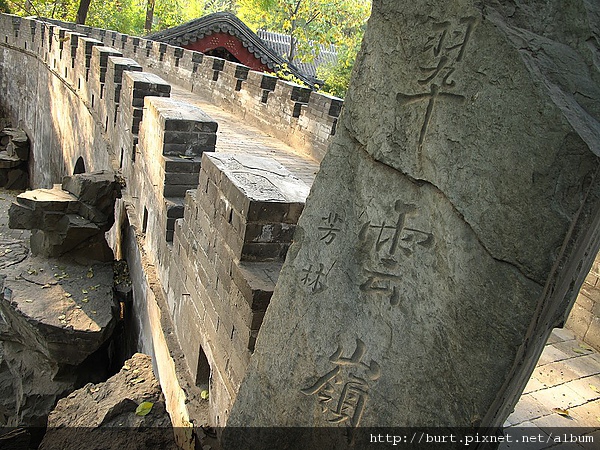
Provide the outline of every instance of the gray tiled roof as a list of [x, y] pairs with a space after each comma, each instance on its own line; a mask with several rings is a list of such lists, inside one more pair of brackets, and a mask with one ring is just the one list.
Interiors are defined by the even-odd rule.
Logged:
[[[320, 44], [318, 53], [312, 62], [303, 62], [295, 61], [294, 64], [301, 72], [316, 79], [317, 77], [317, 68], [323, 64], [335, 64], [337, 61], [337, 53], [334, 45], [327, 46]], [[286, 59], [289, 54], [290, 48], [290, 36], [265, 30], [258, 30], [257, 35], [274, 50], [277, 54]]]
[[[323, 48], [322, 52], [313, 63], [306, 63], [290, 64], [283, 56], [289, 54], [289, 37], [277, 33], [262, 31], [263, 39], [251, 30], [239, 19], [233, 14], [226, 12], [219, 12], [196, 19], [181, 25], [148, 35], [146, 38], [178, 46], [184, 46], [203, 38], [208, 35], [219, 32], [225, 32], [237, 37], [247, 49], [271, 69], [275, 71], [285, 63], [293, 75], [312, 86], [316, 83], [316, 67], [324, 61], [329, 61], [335, 58], [335, 51], [331, 48]], [[287, 37], [287, 47], [284, 41]]]

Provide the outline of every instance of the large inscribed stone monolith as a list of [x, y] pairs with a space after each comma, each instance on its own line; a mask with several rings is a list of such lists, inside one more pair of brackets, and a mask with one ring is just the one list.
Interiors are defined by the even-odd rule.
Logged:
[[599, 7], [597, 1], [414, 1], [376, 0], [337, 133], [314, 184], [260, 332], [251, 364], [228, 421], [228, 426], [389, 427], [405, 426], [482, 427], [500, 426], [513, 407], [553, 326], [561, 325], [598, 249], [600, 124], [600, 84]]

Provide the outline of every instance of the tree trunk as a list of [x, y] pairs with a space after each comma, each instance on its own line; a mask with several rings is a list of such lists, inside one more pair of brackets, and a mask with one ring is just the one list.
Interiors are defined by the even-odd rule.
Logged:
[[155, 0], [147, 0], [146, 18], [145, 21], [144, 29], [146, 33], [150, 33], [151, 29], [152, 29], [153, 19], [155, 4]]
[[289, 35], [290, 37], [290, 48], [288, 58], [289, 63], [292, 64], [295, 57], [295, 53], [296, 41], [294, 36], [296, 27], [295, 20], [291, 20], [291, 30]]
[[76, 18], [76, 23], [79, 24], [85, 24], [91, 0], [80, 0]]

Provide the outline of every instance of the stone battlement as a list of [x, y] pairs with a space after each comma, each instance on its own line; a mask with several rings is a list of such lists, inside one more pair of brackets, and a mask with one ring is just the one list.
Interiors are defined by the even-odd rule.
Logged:
[[[229, 154], [215, 153], [218, 140], [232, 137], [227, 133], [220, 135], [221, 122], [196, 105], [172, 96], [184, 88], [245, 125], [251, 125], [293, 147], [286, 161], [309, 160], [305, 169], [311, 179], [335, 129], [342, 101], [230, 62], [148, 40], [72, 24], [0, 15], [0, 59], [2, 95], [0, 106], [8, 117], [26, 131], [31, 141], [30, 171], [33, 188], [47, 188], [71, 173], [111, 170], [123, 176], [123, 199], [116, 202], [115, 225], [107, 236], [116, 257], [128, 260], [131, 273], [139, 350], [152, 356], [174, 425], [188, 430], [191, 422], [206, 423], [198, 411], [200, 389], [210, 389], [209, 424], [224, 426], [246, 370], [267, 306], [310, 187], [270, 157], [274, 151], [254, 142], [246, 152], [238, 142], [220, 143]], [[191, 442], [189, 433], [182, 431], [179, 440], [185, 448]]]
[[[87, 26], [53, 20], [46, 20], [56, 27], [67, 29], [65, 36], [83, 34], [86, 53], [94, 43], [116, 49], [125, 57], [144, 62], [146, 69], [161, 76], [169, 82], [209, 97], [214, 104], [241, 117], [247, 122], [264, 129], [288, 144], [320, 161], [324, 155], [331, 135], [335, 134], [336, 125], [343, 103], [342, 99], [321, 93], [313, 92], [308, 88], [279, 79], [271, 74], [253, 71], [246, 66], [168, 44]], [[72, 42], [79, 47], [77, 38]]]

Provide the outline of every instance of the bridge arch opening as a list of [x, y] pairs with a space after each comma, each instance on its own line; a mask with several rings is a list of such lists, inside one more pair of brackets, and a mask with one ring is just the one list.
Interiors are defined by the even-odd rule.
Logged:
[[73, 173], [74, 175], [79, 174], [85, 173], [86, 172], [85, 163], [82, 157], [79, 157], [76, 162]]

